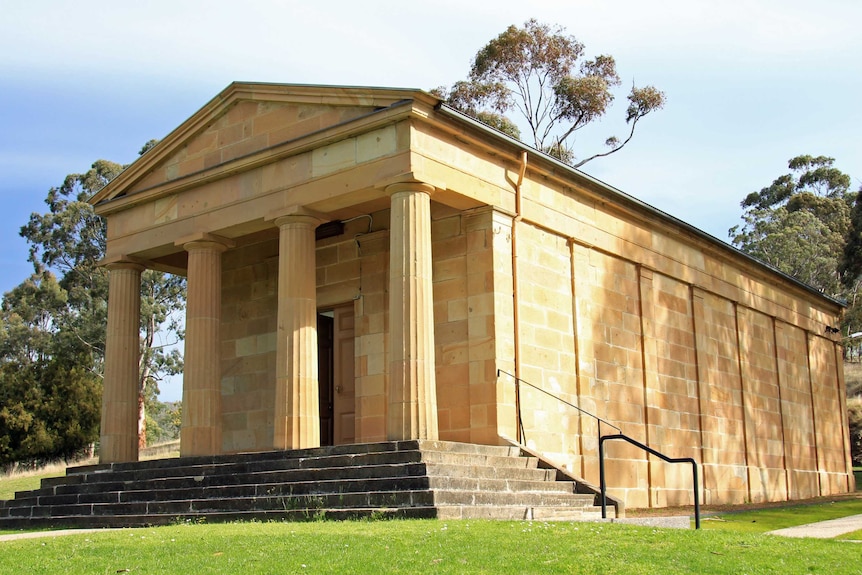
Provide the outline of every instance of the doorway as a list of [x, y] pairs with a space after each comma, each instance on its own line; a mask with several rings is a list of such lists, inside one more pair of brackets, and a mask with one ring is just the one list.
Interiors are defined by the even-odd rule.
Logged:
[[355, 424], [354, 328], [354, 314], [353, 305], [351, 304], [318, 313], [318, 360], [320, 420], [320, 433], [321, 445], [338, 445], [356, 443]]

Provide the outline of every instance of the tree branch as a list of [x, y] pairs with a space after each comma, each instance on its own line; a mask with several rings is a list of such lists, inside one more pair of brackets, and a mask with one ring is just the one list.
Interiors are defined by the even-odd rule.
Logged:
[[608, 151], [603, 153], [599, 153], [589, 157], [573, 165], [573, 167], [577, 168], [597, 158], [609, 156], [623, 148], [633, 137], [637, 123], [642, 116], [638, 116], [632, 120], [631, 129], [629, 135], [622, 143]]

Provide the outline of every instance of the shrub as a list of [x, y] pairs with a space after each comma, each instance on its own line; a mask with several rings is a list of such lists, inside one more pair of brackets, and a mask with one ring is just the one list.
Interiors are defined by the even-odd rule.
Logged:
[[847, 399], [850, 436], [851, 450], [851, 455], [854, 465], [862, 466], [862, 397], [858, 396]]

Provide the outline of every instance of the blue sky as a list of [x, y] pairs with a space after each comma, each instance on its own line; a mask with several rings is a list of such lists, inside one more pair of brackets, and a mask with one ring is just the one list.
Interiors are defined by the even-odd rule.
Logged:
[[643, 121], [633, 142], [621, 153], [586, 164], [582, 170], [725, 241], [728, 228], [740, 222], [739, 200], [786, 171], [786, 160], [801, 153], [835, 156], [837, 167], [852, 175], [854, 189], [862, 184], [862, 34], [862, 3], [852, 0], [713, 0], [618, 1], [550, 0], [480, 2], [443, 0], [433, 2], [248, 0], [234, 1], [149, 0], [145, 2], [32, 0], [6, 3], [0, 21], [0, 195], [5, 207], [0, 213], [0, 293], [5, 293], [30, 274], [26, 244], [17, 234], [31, 212], [44, 210], [47, 190], [61, 184], [66, 174], [85, 171], [98, 158], [130, 163], [146, 140], [164, 137], [233, 80], [298, 83], [391, 86], [427, 89], [465, 78], [475, 51], [511, 24], [521, 24], [528, 18], [561, 25], [586, 45], [587, 55], [612, 54], [623, 82], [616, 106], [600, 124], [581, 135], [575, 146], [584, 155], [600, 149], [605, 137], [624, 132], [625, 87], [631, 83], [655, 85], [667, 93], [667, 108]]

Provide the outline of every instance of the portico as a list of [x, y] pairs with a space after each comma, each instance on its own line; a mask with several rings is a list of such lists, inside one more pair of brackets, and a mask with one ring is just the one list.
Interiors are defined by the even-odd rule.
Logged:
[[[430, 195], [434, 187], [417, 181], [388, 185], [384, 193], [391, 198], [393, 218], [399, 225], [390, 235], [390, 305], [389, 313], [395, 327], [391, 336], [391, 386], [386, 433], [388, 439], [434, 439], [438, 437], [434, 361], [433, 305], [431, 275]], [[324, 221], [325, 215], [295, 206], [281, 215], [264, 218], [278, 230], [277, 318], [272, 441], [257, 448], [296, 449], [320, 446], [320, 418], [318, 370], [318, 304], [316, 278], [315, 228]], [[181, 448], [182, 456], [219, 454], [223, 452], [222, 427], [222, 382], [221, 363], [222, 255], [237, 245], [235, 241], [212, 233], [201, 233], [173, 242], [186, 252], [188, 284]], [[104, 427], [101, 456], [103, 463], [137, 460], [137, 398], [136, 394], [137, 352], [137, 326], [140, 310], [140, 263], [119, 262], [109, 265], [114, 306], [110, 313], [111, 344], [106, 354], [105, 413], [114, 416]]]

